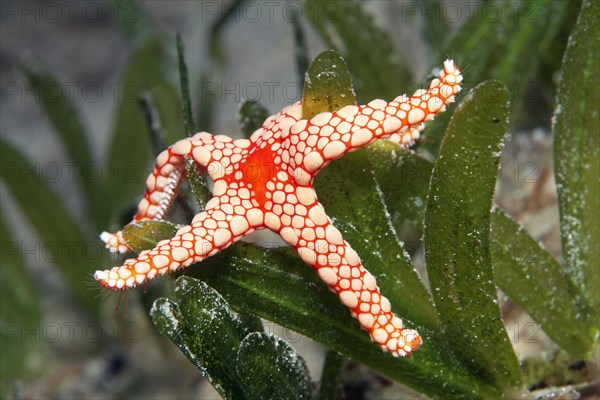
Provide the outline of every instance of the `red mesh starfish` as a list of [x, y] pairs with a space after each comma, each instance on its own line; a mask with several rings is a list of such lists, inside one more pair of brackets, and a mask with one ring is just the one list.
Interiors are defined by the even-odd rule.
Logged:
[[[130, 288], [159, 276], [200, 261], [216, 253], [257, 229], [267, 228], [277, 233], [296, 250], [302, 259], [316, 270], [319, 276], [350, 310], [351, 314], [370, 335], [372, 340], [395, 356], [405, 356], [420, 347], [421, 338], [415, 330], [403, 329], [401, 319], [392, 314], [389, 300], [380, 294], [375, 277], [363, 267], [359, 257], [333, 225], [318, 201], [312, 184], [317, 173], [331, 161], [381, 138], [393, 138], [397, 143], [410, 144], [417, 137], [424, 123], [443, 111], [461, 89], [462, 75], [449, 59], [437, 78], [432, 81], [428, 90], [419, 90], [411, 97], [401, 96], [389, 103], [379, 99], [362, 106], [347, 106], [336, 112], [321, 113], [308, 120], [301, 119], [301, 104], [297, 103], [268, 118], [250, 139], [237, 139], [201, 132], [190, 138], [182, 139], [159, 155], [154, 169], [146, 183], [146, 192], [133, 220], [162, 219], [175, 195], [184, 173], [185, 156], [191, 157], [214, 180], [214, 197], [206, 204], [206, 210], [196, 215], [191, 224], [180, 229], [172, 239], [161, 241], [154, 249], [141, 252], [137, 258], [127, 260], [123, 266], [96, 272], [95, 277], [105, 288], [114, 290]], [[101, 237], [112, 251], [128, 251], [119, 231], [114, 236], [104, 232]]]

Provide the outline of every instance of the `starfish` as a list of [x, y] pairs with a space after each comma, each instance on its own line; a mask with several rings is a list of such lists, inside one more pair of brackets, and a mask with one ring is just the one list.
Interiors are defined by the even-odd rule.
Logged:
[[[425, 123], [446, 109], [461, 89], [462, 76], [451, 60], [447, 60], [437, 78], [432, 81], [428, 90], [419, 90], [412, 97], [400, 96], [390, 102], [378, 99], [361, 106], [346, 106], [338, 111], [321, 113], [308, 120], [301, 118], [301, 102], [296, 102], [270, 118], [248, 139], [237, 139], [201, 132], [179, 141], [158, 156], [153, 172], [146, 181], [146, 190], [133, 221], [163, 219], [185, 173], [185, 157], [189, 157], [214, 180], [214, 192], [204, 211], [196, 215], [190, 225], [180, 228], [172, 239], [160, 241], [155, 248], [141, 252], [137, 258], [128, 259], [122, 266], [95, 272], [95, 278], [105, 288], [115, 290], [131, 288], [154, 278], [198, 262], [216, 253], [256, 230], [266, 228], [280, 235], [318, 275], [349, 309], [351, 314], [370, 335], [371, 340], [395, 356], [405, 356], [418, 349], [422, 339], [414, 329], [403, 329], [403, 321], [392, 313], [389, 300], [380, 293], [375, 277], [364, 268], [358, 255], [344, 239], [325, 212], [312, 186], [315, 177], [329, 162], [381, 138], [391, 138], [397, 143], [410, 144], [417, 138]], [[112, 251], [123, 252], [129, 250], [120, 232], [111, 235], [105, 232], [100, 236]]]

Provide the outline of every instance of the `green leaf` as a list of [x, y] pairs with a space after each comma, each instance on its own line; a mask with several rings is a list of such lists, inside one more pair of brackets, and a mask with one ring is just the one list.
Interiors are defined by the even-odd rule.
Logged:
[[96, 315], [100, 304], [90, 293], [84, 285], [84, 281], [89, 278], [96, 266], [102, 263], [102, 252], [98, 249], [98, 253], [88, 252], [97, 241], [90, 242], [83, 234], [81, 229], [72, 216], [48, 185], [39, 175], [33, 178], [23, 171], [35, 171], [34, 166], [24, 158], [22, 154], [7, 143], [0, 139], [0, 157], [2, 164], [0, 171], [2, 182], [9, 190], [25, 215], [34, 228], [40, 241], [38, 252], [44, 251], [44, 259], [54, 264], [60, 269], [70, 288], [89, 311]]
[[123, 238], [128, 245], [134, 252], [139, 253], [143, 251], [155, 247], [161, 240], [173, 238], [180, 227], [172, 223], [166, 221], [144, 220], [132, 222], [122, 229]]
[[379, 349], [370, 339], [335, 296], [309, 267], [289, 248], [265, 249], [244, 243], [236, 243], [229, 248], [193, 267], [186, 269], [185, 273], [200, 277], [213, 287], [237, 310], [247, 311], [303, 334], [350, 358], [363, 363], [396, 380], [435, 397], [448, 398], [498, 397], [497, 390], [480, 381], [465, 370], [451, 353], [445, 352], [441, 343], [443, 339], [427, 328], [420, 328], [425, 343], [412, 358], [395, 358]]
[[237, 366], [238, 375], [253, 399], [311, 399], [310, 380], [308, 370], [304, 361], [287, 342], [268, 333], [252, 333], [245, 337], [239, 348]]
[[[187, 277], [180, 277], [176, 282], [175, 294], [182, 314], [188, 327], [195, 333], [196, 340], [201, 344], [203, 352], [197, 355], [205, 360], [204, 366], [211, 377], [213, 386], [226, 398], [235, 398], [247, 391], [243, 381], [239, 381], [236, 366], [238, 362], [238, 351], [243, 340], [249, 332], [239, 319], [231, 310], [228, 303], [223, 299], [221, 295], [202, 281]], [[218, 389], [215, 383], [221, 386], [222, 390]]]
[[186, 277], [181, 277], [176, 282], [176, 295], [178, 304], [163, 298], [157, 300], [152, 307], [151, 314], [154, 323], [161, 333], [175, 343], [195, 366], [200, 370], [203, 375], [224, 398], [244, 399], [249, 397], [237, 374], [236, 368], [238, 351], [243, 338], [249, 333], [239, 319], [231, 311], [226, 301], [214, 290], [201, 281]]
[[204, 211], [207, 202], [212, 198], [212, 194], [208, 188], [206, 182], [206, 176], [199, 171], [197, 163], [192, 159], [188, 157], [185, 157], [185, 161], [186, 175], [190, 188], [198, 206], [198, 212]]
[[429, 278], [436, 305], [448, 342], [470, 370], [491, 384], [504, 389], [516, 388], [521, 382], [519, 365], [504, 328], [497, 302], [492, 270], [489, 239], [490, 215], [502, 140], [508, 123], [509, 105], [509, 93], [500, 83], [492, 81], [478, 85], [459, 106], [445, 135], [440, 154], [433, 171], [425, 218], [424, 243]]
[[327, 350], [320, 382], [319, 395], [319, 400], [334, 400], [339, 398], [340, 380], [340, 374], [344, 359], [340, 354], [332, 350]]
[[373, 16], [365, 12], [361, 3], [357, 1], [336, 0], [332, 1], [304, 0], [303, 4], [310, 21], [319, 33], [328, 48], [335, 49], [344, 56], [352, 73], [357, 91], [360, 95], [359, 99], [363, 103], [376, 98], [393, 99], [405, 91], [404, 85], [409, 79], [408, 71], [398, 59], [392, 41], [387, 33], [375, 24]]
[[213, 365], [212, 353], [207, 349], [207, 345], [203, 342], [203, 338], [188, 325], [178, 305], [165, 298], [159, 298], [155, 302], [151, 310], [151, 316], [154, 323], [158, 330], [165, 336], [170, 339], [199, 370], [202, 374], [211, 384], [219, 394], [225, 398], [238, 398], [242, 399], [247, 398], [234, 382], [231, 382], [228, 375], [222, 370], [225, 366], [218, 364]]
[[182, 350], [182, 351], [202, 373], [205, 377], [207, 373], [205, 369], [196, 357], [195, 352], [197, 350], [202, 351], [200, 346], [194, 347], [197, 343], [193, 341], [186, 343], [186, 335], [193, 336], [193, 333], [186, 324], [178, 305], [170, 300], [163, 298], [159, 298], [154, 303], [151, 310], [151, 316], [154, 324], [163, 336], [168, 338]]
[[244, 100], [240, 106], [238, 113], [238, 120], [241, 131], [245, 138], [249, 138], [255, 131], [261, 127], [263, 123], [269, 115], [268, 110], [257, 101], [255, 100]]
[[119, 213], [127, 203], [135, 201], [139, 195], [150, 169], [150, 143], [147, 126], [138, 104], [143, 93], [148, 92], [153, 100], [166, 135], [164, 139], [165, 143], [173, 143], [182, 136], [180, 99], [170, 80], [175, 64], [172, 58], [167, 53], [162, 41], [158, 37], [147, 41], [132, 55], [125, 72], [115, 92], [118, 102], [114, 131], [106, 166], [105, 195], [102, 220], [106, 221], [111, 213]]
[[35, 64], [21, 64], [21, 69], [29, 84], [33, 88], [40, 103], [65, 148], [70, 159], [87, 195], [85, 199], [92, 216], [98, 216], [92, 211], [100, 205], [96, 195], [97, 187], [89, 175], [90, 167], [95, 166], [86, 132], [77, 109], [74, 107], [72, 95], [63, 91], [63, 86], [45, 64], [39, 61]]
[[347, 105], [352, 105], [356, 104], [355, 95], [350, 75], [344, 59], [336, 51], [330, 50], [321, 53], [313, 60], [307, 72], [304, 82], [302, 102], [302, 119], [309, 119], [322, 112], [331, 112], [339, 110]]
[[546, 252], [541, 250], [538, 243], [527, 234], [521, 225], [513, 221], [499, 209], [494, 208], [491, 218], [492, 236], [492, 258], [494, 265], [494, 276], [496, 284], [514, 301], [529, 314], [558, 345], [572, 354], [582, 357], [590, 350], [593, 343], [591, 339], [586, 333], [588, 329], [585, 323], [579, 316], [579, 311], [573, 301], [569, 286], [562, 273], [562, 266]]
[[600, 55], [598, 39], [600, 19], [600, 9], [596, 2], [584, 1], [581, 13], [570, 39], [564, 56], [554, 119], [554, 157], [561, 226], [561, 233], [565, 272], [575, 289], [582, 296], [577, 300], [581, 310], [595, 328], [589, 332], [590, 338], [596, 337], [600, 328], [598, 317], [600, 310], [600, 297], [597, 292], [600, 285], [600, 270], [597, 263], [600, 258], [600, 231], [599, 218], [600, 200], [598, 171], [600, 170], [600, 121], [598, 111], [600, 100], [600, 94], [597, 89], [597, 78], [600, 73], [598, 62]]
[[180, 85], [182, 100], [182, 105], [184, 125], [184, 131], [188, 137], [193, 135], [196, 131], [196, 129], [193, 117], [190, 94], [187, 66], [185, 60], [185, 49], [183, 41], [179, 32], [176, 32], [176, 42], [178, 58], [178, 62], [180, 81]]

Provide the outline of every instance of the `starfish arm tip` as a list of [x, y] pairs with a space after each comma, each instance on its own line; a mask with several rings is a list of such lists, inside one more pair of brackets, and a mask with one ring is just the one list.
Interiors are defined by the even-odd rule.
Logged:
[[117, 233], [112, 234], [108, 232], [104, 231], [100, 235], [100, 239], [105, 243], [105, 247], [112, 253], [124, 253], [130, 250], [122, 235], [122, 231], [118, 231]]
[[96, 270], [94, 274], [94, 279], [97, 281], [102, 281], [108, 278], [108, 271], [104, 270]]
[[106, 243], [110, 238], [112, 236], [109, 232], [105, 231], [103, 231], [99, 236], [102, 241]]

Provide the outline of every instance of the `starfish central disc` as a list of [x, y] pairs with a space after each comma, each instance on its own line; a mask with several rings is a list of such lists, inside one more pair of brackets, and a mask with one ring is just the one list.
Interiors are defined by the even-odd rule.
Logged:
[[229, 185], [234, 182], [247, 185], [253, 190], [254, 198], [262, 209], [267, 201], [267, 183], [273, 180], [282, 169], [275, 163], [273, 151], [268, 147], [261, 148], [255, 148], [248, 156], [245, 160], [240, 163], [239, 170], [226, 176], [225, 180]]

